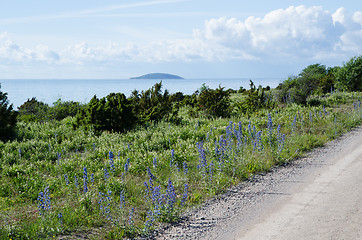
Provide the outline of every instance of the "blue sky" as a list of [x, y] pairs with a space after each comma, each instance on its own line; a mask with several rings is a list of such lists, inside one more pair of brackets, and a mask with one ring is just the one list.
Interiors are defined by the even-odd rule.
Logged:
[[153, 0], [55, 1], [37, 1], [20, 0], [16, 1], [0, 1], [0, 79], [17, 78], [23, 79], [34, 78], [46, 79], [79, 78], [127, 78], [151, 72], [166, 72], [180, 75], [186, 78], [255, 78], [265, 77], [282, 78], [297, 74], [309, 64], [319, 63], [329, 66], [340, 65], [351, 57], [362, 54], [362, 4], [358, 1], [289, 1], [285, 0], [263, 1], [226, 0], [222, 1], [198, 0]]

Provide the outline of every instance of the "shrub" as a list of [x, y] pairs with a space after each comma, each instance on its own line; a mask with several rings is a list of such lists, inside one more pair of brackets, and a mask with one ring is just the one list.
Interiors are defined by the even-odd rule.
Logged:
[[250, 79], [250, 90], [244, 91], [244, 94], [248, 95], [246, 97], [243, 101], [235, 103], [236, 106], [240, 112], [250, 114], [259, 109], [264, 108], [270, 108], [274, 107], [274, 103], [271, 98], [266, 96], [263, 88], [261, 87], [260, 86], [257, 90], [253, 82]]
[[335, 69], [326, 69], [326, 66], [318, 64], [310, 65], [304, 69], [302, 71], [298, 76], [294, 76], [289, 78], [279, 85], [277, 88], [279, 90], [278, 99], [281, 102], [288, 103], [293, 102], [299, 104], [307, 104], [307, 100], [310, 95], [317, 94], [325, 93], [329, 91], [333, 88], [335, 79], [334, 75]]
[[336, 71], [336, 83], [337, 87], [343, 90], [352, 91], [362, 91], [362, 55], [361, 55], [357, 57], [353, 57], [346, 63], [340, 68]]
[[[13, 110], [13, 106], [11, 103], [10, 107], [8, 101], [7, 97], [7, 93], [3, 93], [0, 89], [0, 140], [2, 141], [6, 141], [13, 138], [15, 136], [15, 132], [17, 119], [16, 120], [17, 114], [17, 112]], [[1, 90], [1, 86], [0, 84], [0, 88]]]
[[73, 117], [77, 114], [79, 110], [81, 110], [83, 106], [78, 102], [70, 101], [64, 101], [64, 102], [60, 99], [57, 100], [57, 101], [53, 103], [53, 107], [50, 108], [50, 115], [52, 115], [52, 119], [59, 120], [61, 120], [65, 118], [70, 116]]
[[53, 103], [53, 105], [51, 108], [49, 105], [42, 102], [33, 97], [32, 99], [29, 99], [25, 102], [19, 107], [19, 113], [18, 120], [25, 122], [42, 122], [50, 120], [57, 120], [59, 121], [65, 118], [70, 116], [72, 117], [76, 115], [79, 110], [83, 107], [80, 103], [72, 101], [66, 101], [64, 102], [60, 99]]
[[227, 90], [226, 92], [223, 87], [219, 86], [220, 87], [216, 89], [204, 88], [201, 92], [197, 100], [198, 108], [206, 114], [206, 116], [211, 117], [226, 117], [230, 116], [231, 109], [230, 108], [230, 94]]
[[130, 102], [123, 93], [112, 93], [101, 99], [98, 99], [95, 95], [85, 108], [80, 110], [76, 116], [76, 120], [74, 126], [77, 127], [82, 125], [88, 127], [86, 128], [92, 127], [98, 132], [104, 130], [119, 132], [123, 132], [133, 127], [136, 121], [132, 109]]
[[152, 88], [147, 90], [140, 93], [136, 90], [134, 90], [130, 98], [133, 107], [133, 111], [136, 116], [138, 120], [141, 124], [152, 121], [168, 120], [170, 113], [172, 109], [172, 103], [170, 99], [170, 95], [166, 89], [163, 94], [162, 90], [161, 92], [162, 86], [162, 82], [155, 84]]
[[327, 103], [325, 99], [319, 96], [309, 96], [307, 100], [307, 105], [310, 106], [321, 106], [321, 105], [325, 106]]
[[48, 105], [40, 101], [39, 101], [34, 97], [31, 99], [29, 99], [25, 102], [19, 107], [19, 113], [18, 117], [19, 121], [28, 122], [42, 122], [48, 120], [50, 120], [48, 113], [49, 109]]

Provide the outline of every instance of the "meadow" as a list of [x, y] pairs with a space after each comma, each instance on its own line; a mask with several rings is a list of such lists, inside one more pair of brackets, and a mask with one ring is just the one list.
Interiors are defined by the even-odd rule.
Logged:
[[[344, 92], [332, 91], [317, 98], [319, 104], [302, 105], [286, 101], [269, 108], [260, 108], [246, 114], [231, 114], [225, 117], [206, 117], [201, 114], [196, 117], [190, 116], [191, 106], [185, 105], [178, 109], [179, 122], [175, 123], [171, 121], [150, 122], [123, 132], [104, 131], [100, 133], [85, 126], [74, 128], [77, 122], [76, 117], [67, 117], [59, 121], [28, 122], [22, 121], [17, 123], [17, 139], [12, 141], [0, 142], [0, 239], [50, 239], [74, 234], [88, 232], [98, 239], [118, 239], [148, 236], [156, 229], [171, 222], [178, 221], [183, 212], [218, 194], [222, 194], [224, 190], [274, 166], [284, 164], [301, 156], [313, 148], [321, 146], [362, 123], [362, 92]], [[235, 103], [245, 100], [245, 96], [239, 93], [231, 93], [231, 101]]]

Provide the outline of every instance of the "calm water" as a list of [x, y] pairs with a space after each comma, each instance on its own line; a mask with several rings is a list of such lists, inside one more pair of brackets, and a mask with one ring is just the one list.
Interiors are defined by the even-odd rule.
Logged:
[[[0, 80], [2, 92], [7, 92], [9, 102], [13, 104], [15, 109], [21, 105], [30, 98], [35, 97], [39, 100], [51, 105], [55, 101], [60, 98], [64, 101], [71, 100], [86, 103], [95, 95], [99, 98], [103, 97], [112, 92], [121, 92], [130, 97], [131, 92], [136, 89], [140, 91], [148, 89], [161, 80], [133, 80], [129, 79], [111, 80], [24, 80], [4, 79]], [[239, 89], [240, 86], [249, 89], [249, 79], [245, 78], [243, 79], [191, 79], [173, 80], [175, 79], [162, 80], [163, 90], [167, 89], [170, 93], [181, 92], [185, 94], [191, 94], [201, 87], [203, 83], [212, 88], [216, 88], [220, 85], [226, 88]], [[256, 86], [260, 85], [265, 86], [275, 87], [284, 79], [252, 79]]]

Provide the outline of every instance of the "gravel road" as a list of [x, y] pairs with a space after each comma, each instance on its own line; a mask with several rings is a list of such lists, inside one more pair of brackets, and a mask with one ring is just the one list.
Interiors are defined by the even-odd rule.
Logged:
[[190, 211], [183, 216], [182, 221], [163, 230], [153, 238], [158, 239], [253, 239], [362, 239], [362, 127], [359, 127], [320, 148], [314, 150], [305, 156], [286, 165], [273, 168], [269, 173], [257, 175], [248, 181], [230, 189], [224, 194], [207, 202], [202, 206]]

